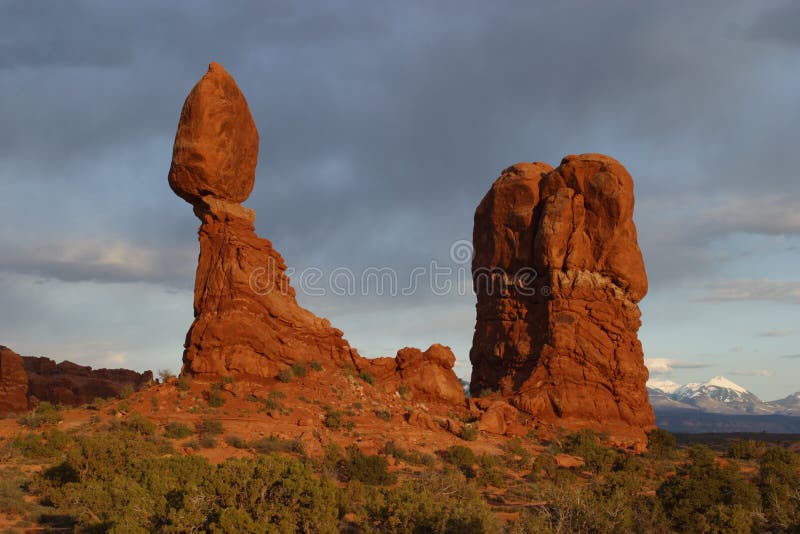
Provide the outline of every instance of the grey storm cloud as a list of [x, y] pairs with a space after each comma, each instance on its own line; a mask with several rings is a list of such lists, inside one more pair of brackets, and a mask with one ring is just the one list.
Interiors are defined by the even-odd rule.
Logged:
[[[173, 138], [183, 99], [211, 61], [220, 61], [235, 77], [251, 105], [262, 140], [256, 187], [246, 204], [257, 211], [256, 227], [296, 267], [393, 267], [403, 276], [433, 260], [447, 263], [451, 243], [471, 237], [474, 208], [503, 168], [516, 162], [537, 160], [556, 165], [566, 153], [605, 152], [619, 159], [635, 177], [639, 236], [653, 289], [676, 287], [688, 279], [718, 275], [721, 260], [709, 244], [736, 234], [800, 236], [795, 207], [800, 200], [795, 158], [800, 109], [798, 98], [796, 2], [679, 1], [666, 3], [596, 2], [388, 2], [312, 1], [74, 2], [17, 0], [0, 3], [0, 211], [8, 222], [0, 227], [0, 272], [70, 282], [144, 283], [173, 289], [192, 287], [198, 223], [189, 206], [170, 191], [166, 180]], [[371, 299], [343, 305], [341, 299], [322, 299], [318, 305], [348, 313], [352, 306], [387, 307]], [[390, 304], [412, 309], [428, 304], [428, 294]], [[708, 287], [709, 297], [726, 298], [731, 287]], [[472, 311], [469, 295], [452, 309]], [[30, 306], [16, 293], [14, 305]], [[130, 311], [157, 317], [153, 309]]]

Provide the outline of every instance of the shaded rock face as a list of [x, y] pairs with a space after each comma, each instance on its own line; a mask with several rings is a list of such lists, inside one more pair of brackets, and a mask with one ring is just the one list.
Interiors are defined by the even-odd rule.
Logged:
[[94, 370], [88, 366], [83, 366], [67, 361], [59, 363], [44, 357], [21, 356], [6, 347], [0, 346], [0, 415], [24, 412], [39, 401], [45, 401], [61, 405], [78, 405], [92, 402], [97, 398], [105, 398], [118, 397], [127, 387], [134, 391], [153, 381], [152, 371], [141, 373], [125, 369], [102, 369]]
[[596, 153], [565, 157], [556, 170], [544, 163], [520, 163], [503, 171], [475, 212], [473, 280], [478, 299], [476, 325], [470, 358], [473, 365], [470, 389], [476, 396], [491, 389], [510, 399], [517, 408], [540, 419], [568, 427], [592, 427], [641, 440], [654, 421], [645, 386], [648, 375], [637, 333], [641, 321], [637, 304], [647, 292], [647, 279], [633, 219], [633, 180], [624, 167], [612, 158]]
[[17, 354], [10, 349], [4, 346], [0, 346], [0, 415], [18, 413], [27, 410], [28, 406], [27, 392], [28, 390], [28, 382], [26, 373], [23, 364], [22, 357]]
[[175, 140], [169, 182], [176, 194], [191, 203], [201, 223], [199, 231], [200, 253], [196, 277], [194, 305], [195, 319], [187, 335], [183, 360], [183, 373], [209, 377], [225, 375], [259, 378], [274, 377], [279, 371], [295, 362], [318, 361], [339, 366], [356, 365], [357, 353], [329, 322], [300, 307], [286, 275], [284, 261], [268, 240], [258, 237], [254, 230], [255, 212], [238, 204], [247, 198], [253, 186], [259, 139], [247, 102], [231, 76], [218, 64], [212, 62], [207, 73], [192, 90], [184, 105]]
[[69, 361], [57, 363], [51, 359], [44, 357], [23, 356], [22, 358], [28, 381], [28, 397], [63, 405], [78, 405], [92, 402], [97, 398], [110, 398], [120, 396], [127, 388], [134, 392], [154, 380], [151, 370], [141, 373], [126, 369], [93, 369], [89, 366], [82, 366]]

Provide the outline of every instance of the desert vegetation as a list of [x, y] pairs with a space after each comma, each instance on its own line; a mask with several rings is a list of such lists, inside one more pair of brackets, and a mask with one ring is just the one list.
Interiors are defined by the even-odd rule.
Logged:
[[[800, 455], [786, 447], [743, 439], [714, 450], [703, 444], [680, 446], [663, 429], [649, 433], [650, 451], [642, 455], [612, 448], [592, 431], [566, 432], [544, 441], [532, 436], [509, 439], [491, 452], [465, 441], [430, 454], [389, 441], [374, 455], [353, 444], [345, 448], [329, 442], [321, 456], [308, 455], [301, 441], [274, 435], [249, 440], [226, 433], [224, 422], [204, 416], [192, 426], [174, 420], [159, 425], [135, 410], [99, 429], [78, 428], [67, 432], [57, 429], [57, 418], [1, 442], [0, 503], [5, 514], [16, 518], [16, 524], [71, 529], [81, 532], [410, 532], [475, 533], [752, 532], [797, 532], [800, 527]], [[224, 445], [245, 455], [213, 462], [194, 452]], [[340, 415], [328, 410], [325, 421], [331, 427]], [[45, 406], [39, 415], [59, 410]]]

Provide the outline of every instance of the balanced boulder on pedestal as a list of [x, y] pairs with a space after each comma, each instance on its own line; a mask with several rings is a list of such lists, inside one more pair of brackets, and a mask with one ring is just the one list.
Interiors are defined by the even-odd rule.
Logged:
[[169, 181], [174, 192], [192, 205], [201, 225], [199, 231], [200, 253], [195, 286], [194, 309], [195, 319], [187, 335], [183, 360], [183, 372], [191, 375], [273, 377], [284, 367], [300, 361], [318, 361], [342, 366], [358, 357], [357, 353], [331, 324], [299, 306], [285, 273], [286, 265], [269, 241], [256, 236], [254, 229], [255, 212], [241, 205], [253, 188], [258, 153], [259, 137], [246, 100], [233, 79], [218, 63], [211, 63], [208, 71], [190, 92], [183, 107], [174, 145]]

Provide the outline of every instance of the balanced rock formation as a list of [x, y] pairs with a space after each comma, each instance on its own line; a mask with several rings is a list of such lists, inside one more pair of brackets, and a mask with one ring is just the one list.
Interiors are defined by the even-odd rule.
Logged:
[[169, 182], [174, 192], [194, 206], [194, 212], [201, 222], [199, 231], [200, 253], [196, 276], [194, 306], [195, 319], [187, 335], [183, 360], [183, 372], [197, 376], [237, 376], [259, 378], [273, 377], [283, 368], [300, 361], [318, 361], [342, 366], [358, 357], [357, 353], [329, 322], [300, 307], [285, 272], [287, 266], [269, 241], [256, 236], [254, 229], [255, 212], [239, 204], [249, 196], [254, 184], [259, 138], [248, 104], [232, 77], [218, 63], [212, 63], [207, 72], [191, 91], [183, 107], [175, 139]]
[[4, 346], [0, 346], [0, 415], [23, 412], [28, 408], [28, 401], [27, 397], [28, 385], [27, 376], [24, 367], [22, 357], [10, 349]]
[[568, 428], [591, 427], [640, 442], [655, 420], [645, 387], [648, 375], [637, 333], [641, 320], [637, 304], [647, 292], [647, 279], [633, 219], [634, 199], [632, 177], [618, 161], [596, 153], [565, 157], [557, 169], [543, 163], [521, 163], [504, 170], [476, 209], [474, 231], [473, 284], [478, 297], [476, 325], [470, 359], [473, 366], [470, 390], [475, 396], [492, 390], [509, 399], [515, 407], [539, 420]]

